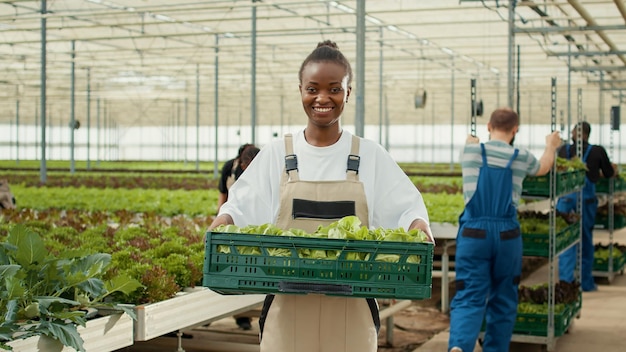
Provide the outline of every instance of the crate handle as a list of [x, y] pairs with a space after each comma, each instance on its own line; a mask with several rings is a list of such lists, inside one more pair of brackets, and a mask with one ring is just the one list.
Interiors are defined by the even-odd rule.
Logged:
[[353, 291], [351, 285], [343, 284], [320, 284], [312, 283], [290, 282], [281, 281], [279, 284], [279, 291], [287, 293], [309, 293], [332, 294], [352, 295]]

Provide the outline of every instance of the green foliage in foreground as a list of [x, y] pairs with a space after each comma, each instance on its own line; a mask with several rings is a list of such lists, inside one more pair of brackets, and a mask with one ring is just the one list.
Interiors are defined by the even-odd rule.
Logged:
[[[77, 330], [78, 325], [86, 326], [85, 308], [104, 305], [116, 306], [105, 302], [106, 298], [117, 291], [127, 295], [141, 287], [140, 282], [125, 275], [119, 275], [108, 281], [103, 280], [111, 261], [111, 255], [104, 253], [89, 253], [81, 249], [66, 250], [56, 256], [49, 253], [41, 236], [21, 225], [15, 225], [10, 231], [5, 242], [0, 243], [0, 284], [2, 288], [0, 296], [0, 309], [3, 313], [0, 317], [0, 341], [10, 341], [18, 334], [23, 338], [38, 335], [48, 335], [73, 348], [78, 351], [85, 351], [82, 339]], [[134, 317], [133, 310], [125, 309], [127, 313]]]

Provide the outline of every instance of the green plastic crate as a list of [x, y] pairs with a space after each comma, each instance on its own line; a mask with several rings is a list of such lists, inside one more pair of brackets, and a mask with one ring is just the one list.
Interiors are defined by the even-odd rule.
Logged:
[[[431, 297], [432, 285], [433, 244], [383, 241], [361, 241], [336, 239], [207, 232], [206, 239], [203, 285], [222, 294], [271, 293], [285, 293], [298, 294], [315, 293], [331, 295], [371, 298], [426, 299]], [[336, 259], [321, 259], [299, 258], [298, 251], [312, 249], [339, 253]], [[261, 255], [240, 254], [238, 246], [259, 248]], [[271, 256], [267, 249], [284, 248], [289, 250], [291, 256]], [[396, 262], [376, 261], [377, 256], [386, 254], [398, 255], [400, 259]], [[358, 253], [364, 257], [369, 256], [368, 260], [346, 260], [349, 253]], [[231, 253], [223, 253], [223, 248], [228, 248]], [[411, 255], [411, 262], [406, 261]]]
[[[513, 332], [515, 334], [537, 336], [547, 336], [548, 330], [548, 314], [519, 313], [518, 311]], [[561, 336], [568, 330], [573, 318], [577, 316], [580, 310], [582, 301], [580, 297], [576, 303], [566, 305], [563, 311], [554, 314], [554, 336], [556, 337]], [[485, 332], [486, 324], [484, 320], [480, 330]]]
[[[513, 333], [516, 334], [538, 336], [547, 336], [548, 332], [548, 314], [518, 313]], [[571, 304], [567, 304], [564, 310], [561, 312], [554, 314], [554, 336], [557, 337], [562, 336], [569, 328], [572, 321], [578, 314], [580, 310], [582, 301], [579, 297], [578, 302]]]
[[[550, 173], [542, 176], [528, 176], [524, 178], [523, 185], [522, 194], [526, 196], [535, 196], [550, 197]], [[558, 172], [556, 175], [556, 184], [555, 195], [560, 195], [569, 193], [581, 187], [584, 183], [584, 172], [581, 184], [581, 173], [577, 171], [571, 171], [569, 172]]]
[[[528, 256], [549, 257], [549, 234], [532, 234], [522, 233], [523, 249], [523, 255]], [[555, 235], [555, 245], [556, 253], [560, 252], [574, 242], [579, 238], [580, 230], [579, 222], [570, 225]]]
[[[595, 228], [604, 229], [609, 229], [609, 217], [604, 214], [597, 214], [594, 225]], [[613, 218], [613, 229], [620, 229], [626, 227], [626, 217], [622, 215], [616, 214]]]
[[611, 178], [609, 179], [605, 178], [601, 178], [597, 181], [596, 186], [596, 193], [603, 193], [608, 194], [610, 189], [610, 185], [611, 179], [614, 183], [613, 191], [618, 192], [626, 190], [626, 181], [620, 177], [615, 178]]
[[[608, 272], [609, 267], [609, 263], [608, 259], [594, 258], [593, 271]], [[613, 264], [612, 272], [619, 272], [623, 270], [626, 262], [626, 256], [624, 255], [613, 257], [612, 265]]]

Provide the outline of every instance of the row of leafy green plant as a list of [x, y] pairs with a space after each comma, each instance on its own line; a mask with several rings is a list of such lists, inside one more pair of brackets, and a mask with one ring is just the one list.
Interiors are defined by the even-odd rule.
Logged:
[[0, 179], [7, 179], [11, 185], [18, 185], [26, 187], [59, 187], [94, 188], [157, 189], [182, 190], [195, 190], [217, 188], [217, 180], [206, 174], [196, 174], [136, 173], [132, 172], [124, 173], [115, 173], [79, 172], [74, 174], [70, 174], [66, 172], [51, 172], [47, 174], [46, 182], [42, 184], [39, 173], [31, 171], [6, 171], [0, 171]]

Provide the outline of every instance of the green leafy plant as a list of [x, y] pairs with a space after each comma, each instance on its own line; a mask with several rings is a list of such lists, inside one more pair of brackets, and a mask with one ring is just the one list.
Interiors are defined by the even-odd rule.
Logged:
[[86, 254], [80, 250], [69, 250], [57, 256], [49, 254], [41, 237], [36, 233], [21, 225], [16, 225], [10, 229], [5, 242], [0, 243], [0, 311], [5, 312], [0, 318], [0, 347], [11, 349], [4, 342], [19, 338], [26, 338], [38, 335], [44, 335], [54, 338], [78, 351], [84, 351], [82, 339], [77, 330], [77, 326], [86, 326], [86, 308], [111, 307], [127, 312], [132, 318], [136, 318], [134, 311], [129, 307], [117, 305], [106, 299], [115, 292], [130, 293], [142, 286], [138, 281], [121, 275], [109, 281], [102, 280], [111, 262], [111, 255], [104, 253]]

